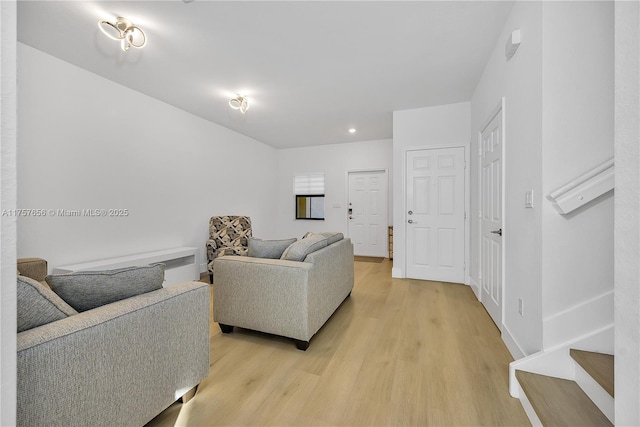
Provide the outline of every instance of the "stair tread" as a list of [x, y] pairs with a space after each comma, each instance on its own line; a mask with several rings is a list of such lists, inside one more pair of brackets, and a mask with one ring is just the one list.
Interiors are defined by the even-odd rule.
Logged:
[[543, 426], [614, 426], [574, 381], [573, 381], [516, 370], [516, 377], [540, 420]]
[[614, 356], [612, 355], [581, 350], [574, 349], [570, 349], [570, 355], [588, 374], [614, 398]]

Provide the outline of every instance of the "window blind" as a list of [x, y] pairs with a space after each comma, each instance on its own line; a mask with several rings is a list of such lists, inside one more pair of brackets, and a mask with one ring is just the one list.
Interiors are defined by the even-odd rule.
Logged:
[[294, 176], [294, 195], [323, 195], [325, 191], [324, 173], [311, 173], [307, 174], [299, 175]]

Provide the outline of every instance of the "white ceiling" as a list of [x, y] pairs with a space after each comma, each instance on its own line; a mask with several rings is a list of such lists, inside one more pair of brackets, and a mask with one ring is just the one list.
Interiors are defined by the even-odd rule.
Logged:
[[[278, 148], [392, 138], [392, 111], [460, 102], [469, 100], [513, 4], [509, 1], [216, 1], [197, 0], [188, 3], [178, 0], [163, 1], [18, 1], [18, 40], [26, 44], [133, 89]], [[97, 24], [99, 19], [111, 19], [121, 15], [145, 30], [149, 43], [143, 48], [122, 52], [118, 43], [102, 35]], [[237, 92], [246, 94], [251, 102], [249, 111], [244, 115], [228, 107], [228, 99]], [[347, 132], [350, 126], [358, 129], [354, 135]]]

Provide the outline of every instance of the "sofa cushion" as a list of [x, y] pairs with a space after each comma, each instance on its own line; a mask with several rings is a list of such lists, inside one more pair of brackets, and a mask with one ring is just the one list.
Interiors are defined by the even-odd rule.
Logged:
[[21, 332], [30, 329], [68, 317], [78, 313], [50, 289], [45, 286], [41, 283], [28, 277], [22, 276], [17, 276], [17, 332]]
[[307, 255], [327, 246], [327, 240], [324, 236], [315, 234], [292, 243], [289, 247], [287, 247], [280, 258], [284, 260], [299, 261], [304, 261]]
[[252, 237], [248, 239], [248, 256], [252, 257], [274, 259], [279, 259], [286, 248], [290, 246], [290, 245], [298, 240], [295, 238], [280, 240], [264, 240]]
[[80, 312], [134, 296], [160, 289], [164, 280], [164, 264], [159, 263], [146, 266], [125, 268], [103, 271], [85, 271], [66, 274], [57, 274], [47, 276], [46, 280], [54, 291], [75, 309]]

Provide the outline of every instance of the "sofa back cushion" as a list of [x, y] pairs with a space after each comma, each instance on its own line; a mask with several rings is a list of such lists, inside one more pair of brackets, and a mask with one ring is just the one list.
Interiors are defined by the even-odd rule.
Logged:
[[281, 257], [282, 260], [300, 261], [304, 261], [307, 255], [327, 246], [327, 238], [319, 234], [315, 234], [297, 241], [286, 248]]
[[17, 333], [30, 329], [68, 317], [78, 313], [74, 309], [51, 290], [41, 283], [28, 277], [22, 276], [17, 276]]
[[274, 259], [279, 259], [287, 247], [298, 240], [295, 238], [280, 240], [264, 240], [250, 237], [248, 240], [248, 256], [252, 257]]
[[46, 280], [53, 290], [76, 310], [80, 312], [145, 293], [160, 289], [164, 280], [164, 264], [159, 263], [146, 266], [125, 268], [103, 271], [85, 271], [66, 274], [57, 274], [47, 276]]

